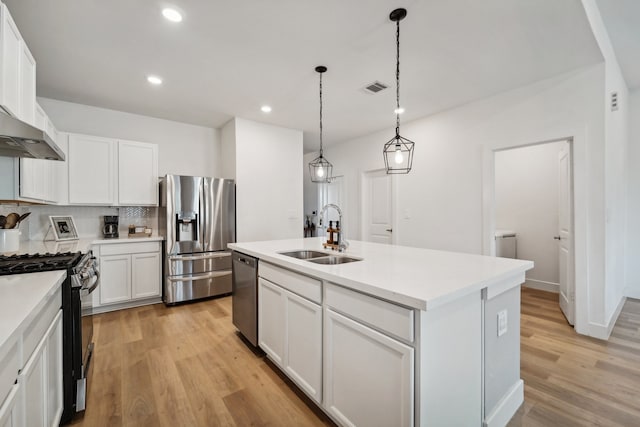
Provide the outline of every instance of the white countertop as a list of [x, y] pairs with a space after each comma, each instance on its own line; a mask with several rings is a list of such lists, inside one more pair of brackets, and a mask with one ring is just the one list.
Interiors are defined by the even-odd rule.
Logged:
[[[339, 284], [352, 289], [421, 310], [429, 310], [484, 288], [522, 274], [534, 266], [532, 261], [510, 259], [392, 245], [387, 245], [357, 241], [349, 241], [350, 245], [345, 253], [340, 254], [335, 251], [327, 251], [322, 248], [323, 238], [310, 238], [228, 244], [229, 248], [277, 265]], [[362, 261], [333, 265], [323, 265], [282, 255], [278, 252], [299, 250], [302, 249], [320, 250], [335, 255], [342, 255], [363, 258]]]
[[20, 241], [20, 245], [18, 251], [1, 253], [0, 254], [4, 256], [16, 254], [54, 253], [63, 252], [80, 252], [85, 253], [90, 249], [92, 245], [97, 245], [123, 243], [150, 242], [151, 241], [163, 241], [165, 237], [154, 235], [150, 237], [143, 237], [133, 238], [123, 237], [115, 239], [106, 239], [93, 237], [87, 238], [82, 238], [78, 240], [63, 241], [59, 242], [53, 241], [42, 241], [38, 240]]
[[40, 312], [46, 302], [66, 278], [66, 270], [0, 276], [0, 348], [17, 333], [21, 333], [21, 329], [30, 323], [33, 318]]

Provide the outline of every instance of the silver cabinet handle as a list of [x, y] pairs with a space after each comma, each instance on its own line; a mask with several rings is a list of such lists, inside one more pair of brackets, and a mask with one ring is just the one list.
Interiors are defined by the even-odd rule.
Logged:
[[561, 236], [554, 236], [553, 239], [556, 240], [561, 240]]
[[390, 232], [394, 231], [391, 229], [386, 229], [385, 231]]

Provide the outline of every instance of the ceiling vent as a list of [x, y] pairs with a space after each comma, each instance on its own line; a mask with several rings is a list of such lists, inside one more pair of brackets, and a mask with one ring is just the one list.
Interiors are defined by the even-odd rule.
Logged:
[[612, 92], [611, 95], [611, 112], [616, 111], [619, 109], [618, 102], [618, 93], [616, 92]]
[[371, 94], [375, 94], [388, 88], [388, 86], [378, 81], [376, 81], [372, 83], [363, 88], [363, 90], [367, 93]]

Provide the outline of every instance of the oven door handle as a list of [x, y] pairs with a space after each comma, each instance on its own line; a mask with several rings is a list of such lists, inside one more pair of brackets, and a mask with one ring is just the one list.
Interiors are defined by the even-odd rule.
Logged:
[[92, 293], [97, 287], [99, 283], [99, 277], [100, 275], [98, 271], [95, 271], [95, 275], [93, 277], [92, 275], [92, 280], [91, 285], [82, 287], [81, 290], [85, 295], [88, 295]]

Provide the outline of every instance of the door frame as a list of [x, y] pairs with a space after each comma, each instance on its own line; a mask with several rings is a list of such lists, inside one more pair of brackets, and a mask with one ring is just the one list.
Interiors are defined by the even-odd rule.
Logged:
[[[360, 239], [364, 241], [364, 238], [366, 234], [366, 222], [367, 218], [366, 209], [367, 198], [366, 193], [371, 174], [378, 173], [385, 171], [384, 168], [361, 171], [360, 176], [360, 201], [359, 205], [360, 215], [360, 228], [359, 226]], [[397, 200], [397, 180], [393, 174], [389, 174], [391, 181], [391, 205], [391, 228], [392, 226], [391, 244], [393, 245], [397, 244], [397, 216], [396, 212]]]
[[[570, 217], [572, 233], [571, 245], [573, 250], [573, 258], [570, 266], [572, 270], [574, 294], [574, 328], [578, 333], [589, 335], [587, 297], [588, 291], [587, 287], [586, 262], [587, 258], [586, 247], [586, 216], [576, 215], [579, 209], [586, 213], [586, 198], [580, 189], [586, 184], [586, 174], [584, 162], [576, 162], [576, 157], [585, 156], [584, 147], [575, 143], [576, 136], [570, 136], [547, 139], [534, 142], [512, 143], [491, 147], [484, 147], [483, 154], [483, 191], [482, 195], [483, 211], [483, 230], [482, 243], [484, 255], [495, 256], [495, 162], [495, 152], [562, 141], [568, 141], [571, 169], [571, 213]], [[577, 242], [581, 243], [580, 250]]]

